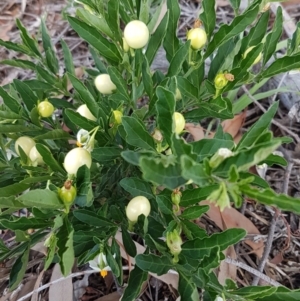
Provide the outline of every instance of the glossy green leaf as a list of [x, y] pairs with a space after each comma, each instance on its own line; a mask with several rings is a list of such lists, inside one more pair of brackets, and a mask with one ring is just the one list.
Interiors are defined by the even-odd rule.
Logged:
[[127, 143], [134, 146], [149, 150], [155, 150], [155, 146], [153, 138], [151, 136], [146, 129], [144, 124], [139, 120], [135, 118], [131, 117], [125, 117], [125, 115], [122, 119], [122, 123], [127, 134], [126, 139]]
[[119, 1], [109, 0], [107, 4], [107, 13], [106, 18], [107, 24], [110, 30], [111, 31], [115, 41], [118, 41], [120, 44], [122, 41], [122, 37], [120, 28], [120, 24], [119, 5], [120, 5]]
[[153, 83], [151, 75], [150, 70], [149, 64], [147, 59], [146, 56], [143, 62], [142, 73], [142, 78], [145, 90], [150, 99], [152, 98], [153, 94]]
[[[157, 195], [156, 197], [156, 201], [159, 209], [162, 213], [172, 215], [173, 213], [173, 209], [172, 211], [173, 206], [170, 196], [162, 195]], [[171, 196], [171, 193], [170, 194]]]
[[35, 70], [35, 64], [32, 62], [27, 60], [15, 59], [6, 59], [1, 61], [0, 64], [5, 65], [7, 65], [24, 69]]
[[179, 45], [179, 40], [177, 36], [177, 28], [180, 15], [180, 7], [178, 1], [168, 0], [167, 1], [167, 7], [169, 11], [169, 19], [167, 28], [164, 39], [163, 46], [166, 52], [166, 56], [169, 62], [171, 61], [178, 49]]
[[74, 215], [77, 219], [86, 224], [97, 227], [115, 227], [114, 223], [113, 223], [109, 220], [101, 216], [100, 216], [96, 213], [95, 212], [83, 209], [81, 209], [73, 212]]
[[138, 297], [142, 288], [143, 283], [148, 280], [148, 273], [144, 271], [141, 269], [136, 265], [132, 271], [130, 273], [128, 281], [128, 284], [125, 289], [122, 296], [121, 300], [124, 301], [132, 301], [137, 300]]
[[184, 184], [186, 181], [181, 175], [181, 170], [180, 165], [175, 163], [173, 164], [165, 165], [161, 160], [151, 159], [153, 158], [142, 157], [140, 160], [140, 166], [143, 173], [143, 178], [148, 181], [155, 183], [156, 185], [160, 185], [164, 186], [169, 189], [172, 190]]
[[33, 218], [21, 217], [14, 220], [8, 220], [2, 219], [0, 222], [1, 225], [7, 229], [13, 230], [13, 231], [18, 230], [27, 231], [25, 230], [32, 229], [41, 229], [46, 227], [50, 227], [53, 223], [50, 221]]
[[64, 208], [64, 207], [63, 203], [59, 200], [57, 193], [47, 189], [36, 189], [25, 193], [17, 198], [17, 200], [23, 204], [24, 204], [24, 207], [31, 208], [29, 207], [34, 207], [46, 209], [60, 209]]
[[91, 154], [93, 159], [100, 163], [103, 163], [115, 160], [116, 159], [120, 158], [122, 150], [121, 148], [117, 147], [100, 147], [98, 148], [94, 148], [92, 153]]
[[257, 300], [255, 301], [283, 301], [281, 300], [290, 301], [298, 301], [300, 297], [300, 291], [299, 289], [295, 290], [291, 290], [283, 286], [279, 286], [281, 287], [278, 287], [275, 293], [265, 297], [255, 299]]
[[74, 264], [75, 256], [74, 258], [73, 240], [73, 236], [74, 230], [72, 225], [69, 221], [67, 217], [64, 220], [63, 226], [60, 228], [56, 235], [57, 239], [58, 239], [57, 244], [58, 249], [57, 253], [60, 259], [60, 262], [59, 262], [62, 274], [66, 277], [66, 276], [70, 274], [71, 271]]
[[160, 275], [167, 274], [169, 270], [173, 268], [173, 264], [168, 256], [159, 256], [152, 254], [138, 254], [135, 259], [136, 261], [136, 265], [141, 269], [145, 271], [154, 273], [158, 275]]
[[139, 178], [131, 177], [133, 178], [125, 178], [120, 181], [120, 184], [123, 189], [130, 193], [133, 197], [140, 196], [144, 196], [149, 199], [153, 199], [154, 198], [151, 186], [149, 183]]
[[279, 105], [279, 102], [275, 102], [269, 109], [266, 113], [262, 115], [258, 121], [252, 125], [250, 129], [245, 133], [237, 146], [237, 149], [240, 150], [244, 148], [252, 146], [260, 135], [268, 129], [270, 125], [272, 120], [276, 113]]
[[16, 79], [13, 81], [16, 89], [19, 93], [29, 112], [30, 111], [39, 104], [38, 103], [39, 100], [37, 96], [30, 88], [27, 84], [22, 81]]
[[125, 248], [127, 254], [134, 258], [136, 256], [137, 252], [136, 246], [126, 227], [122, 226], [122, 236], [123, 244]]
[[152, 63], [158, 50], [161, 45], [164, 38], [165, 38], [167, 26], [168, 26], [169, 18], [169, 12], [167, 12], [161, 21], [153, 35], [150, 38], [147, 49], [145, 55], [148, 61], [149, 65], [150, 67]]
[[203, 11], [200, 15], [200, 18], [204, 25], [205, 30], [208, 37], [208, 41], [209, 41], [214, 30], [216, 22], [216, 21], [215, 0], [203, 0], [202, 3]]
[[279, 5], [276, 14], [276, 18], [274, 23], [272, 32], [267, 35], [266, 40], [264, 44], [263, 55], [263, 64], [265, 65], [269, 60], [273, 54], [276, 50], [277, 44], [282, 34], [283, 26], [283, 20], [282, 7], [280, 6]]
[[185, 61], [187, 56], [188, 56], [190, 45], [190, 41], [187, 41], [186, 43], [179, 47], [179, 48], [174, 55], [170, 63], [170, 67], [169, 65], [167, 76], [170, 77], [175, 76], [179, 74], [182, 68], [182, 66]]
[[44, 140], [49, 139], [53, 140], [66, 139], [71, 139], [71, 135], [67, 132], [63, 130], [59, 129], [52, 129], [52, 130], [44, 134], [38, 135], [34, 137], [37, 140]]
[[235, 11], [239, 11], [238, 10], [240, 6], [241, 0], [229, 0], [232, 6]]
[[205, 213], [209, 210], [209, 206], [193, 206], [184, 210], [180, 217], [183, 218], [190, 220], [196, 219], [200, 217], [201, 215]]
[[116, 86], [117, 88], [117, 92], [123, 96], [127, 101], [130, 101], [130, 98], [128, 92], [128, 88], [126, 83], [119, 71], [118, 72], [117, 68], [111, 66], [107, 68], [107, 69], [112, 81]]
[[103, 37], [97, 30], [83, 22], [73, 17], [68, 16], [68, 20], [72, 28], [78, 33], [80, 37], [87, 41], [90, 44], [104, 57], [118, 64], [121, 60], [121, 56], [116, 46]]
[[75, 75], [75, 70], [74, 66], [73, 59], [71, 52], [66, 42], [62, 39], [60, 41], [62, 47], [64, 60], [66, 71], [67, 69], [67, 72], [73, 75]]
[[30, 245], [29, 243], [25, 243], [24, 245], [25, 249], [22, 255], [16, 260], [11, 269], [9, 281], [9, 285], [11, 290], [13, 290], [17, 288], [17, 287], [24, 277], [26, 271], [29, 258]]
[[156, 103], [157, 117], [157, 125], [158, 129], [162, 132], [164, 139], [169, 143], [167, 144], [172, 145], [173, 127], [173, 116], [175, 109], [175, 95], [171, 92], [168, 90], [164, 88], [159, 86], [156, 90], [157, 98], [158, 98]]
[[251, 9], [240, 15], [235, 18], [230, 25], [224, 24], [222, 25], [218, 31], [214, 36], [212, 40], [209, 44], [205, 53], [204, 57], [206, 58], [210, 56], [214, 51], [216, 48], [220, 46], [233, 37], [244, 31], [256, 18], [259, 10], [259, 5], [256, 5]]
[[82, 116], [78, 113], [70, 109], [68, 109], [64, 111], [64, 112], [71, 122], [75, 125], [82, 129], [89, 131], [93, 130], [97, 125], [97, 123]]
[[252, 186], [244, 185], [246, 186], [241, 186], [240, 189], [244, 194], [251, 198], [260, 202], [261, 203], [268, 205], [276, 206], [281, 209], [284, 210], [291, 211], [299, 214], [300, 212], [300, 199], [295, 198], [282, 194], [277, 194], [271, 189], [260, 190]]
[[38, 151], [41, 155], [46, 165], [50, 167], [53, 171], [56, 171], [64, 175], [66, 174], [66, 172], [61, 166], [58, 162], [53, 156], [51, 151], [43, 145], [38, 143], [37, 142], [36, 147]]
[[0, 188], [0, 196], [3, 197], [7, 197], [14, 196], [21, 193], [22, 192], [29, 188], [30, 186], [31, 185], [27, 184], [20, 182], [22, 183], [17, 183], [3, 187]]
[[189, 80], [183, 77], [178, 76], [177, 79], [178, 89], [180, 90], [181, 94], [187, 97], [194, 99], [198, 99], [198, 96], [199, 92], [197, 87], [192, 84]]
[[275, 293], [277, 289], [277, 287], [264, 286], [262, 287], [256, 286], [258, 287], [249, 286], [251, 287], [243, 287], [235, 291], [231, 292], [234, 295], [236, 295], [244, 297], [244, 298], [257, 300], [257, 298], [261, 298], [269, 296]]
[[299, 52], [300, 40], [300, 22], [298, 22], [296, 26], [297, 26], [295, 31], [289, 44], [288, 45], [288, 49], [287, 53], [289, 56], [292, 55], [297, 54]]
[[5, 105], [13, 112], [17, 114], [19, 114], [21, 107], [18, 101], [7, 92], [1, 87], [0, 88], [0, 95], [2, 98]]
[[193, 282], [191, 278], [186, 276], [185, 273], [179, 271], [179, 276], [178, 291], [182, 300], [196, 301], [200, 300], [198, 290], [196, 286]]
[[7, 49], [11, 50], [25, 54], [29, 56], [34, 56], [34, 54], [26, 45], [14, 43], [9, 41], [4, 41], [0, 39], [0, 46], [2, 46], [6, 48]]

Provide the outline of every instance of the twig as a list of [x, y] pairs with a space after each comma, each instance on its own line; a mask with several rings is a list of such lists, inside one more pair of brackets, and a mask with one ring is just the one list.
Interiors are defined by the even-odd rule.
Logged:
[[[298, 135], [293, 132], [283, 125], [276, 121], [277, 120], [272, 119], [272, 123], [283, 130], [295, 139], [297, 143], [300, 143], [300, 139]], [[259, 108], [259, 109], [265, 113], [267, 110], [256, 100], [245, 86], [244, 84], [242, 87], [242, 88], [244, 91], [250, 98]]]
[[[285, 73], [282, 77], [277, 87], [278, 90], [282, 85], [285, 79], [288, 74], [289, 73]], [[272, 103], [274, 103], [276, 100], [278, 93], [279, 92], [276, 92], [273, 97], [272, 99]]]
[[267, 282], [272, 285], [277, 287], [282, 285], [276, 281], [264, 274], [244, 263], [236, 260], [229, 257], [227, 257], [226, 259], [225, 257], [225, 262], [232, 264], [243, 269]]
[[289, 161], [285, 171], [284, 180], [282, 190], [283, 194], [288, 194], [288, 190], [290, 179], [291, 174], [294, 163], [290, 161]]
[[[258, 266], [258, 271], [262, 273], [266, 264], [272, 247], [272, 243], [274, 236], [277, 220], [278, 216], [277, 211], [273, 216], [271, 222], [268, 234], [268, 238], [267, 239], [262, 257]], [[260, 276], [255, 275], [254, 279], [253, 277], [252, 285], [255, 286], [258, 284]]]
[[[80, 276], [88, 274], [99, 273], [98, 271], [94, 270], [86, 270], [88, 271], [76, 272], [78, 273], [73, 273], [65, 277], [62, 277], [46, 284], [42, 286], [37, 289], [32, 291], [19, 299], [16, 301], [23, 301], [30, 297], [35, 293], [39, 293], [39, 292], [44, 290], [57, 283], [65, 280], [70, 278], [74, 278]], [[128, 267], [123, 267], [123, 270], [128, 269]]]

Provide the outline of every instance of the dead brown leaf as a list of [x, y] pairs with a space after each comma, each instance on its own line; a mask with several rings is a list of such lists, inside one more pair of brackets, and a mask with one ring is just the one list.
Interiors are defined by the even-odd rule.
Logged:
[[[227, 279], [231, 279], [234, 281], [236, 280], [237, 272], [237, 267], [234, 265], [228, 263], [223, 260], [219, 266], [218, 279], [221, 284], [225, 285], [226, 278]], [[225, 257], [229, 257], [233, 259], [236, 259], [237, 257], [235, 250], [233, 246], [229, 246], [223, 253], [224, 253]]]
[[207, 136], [208, 137], [205, 137], [206, 133], [205, 135], [206, 130], [202, 127], [199, 125], [198, 125], [191, 123], [187, 123], [185, 126], [185, 128], [192, 136], [194, 140], [194, 141], [198, 141], [203, 139], [204, 138], [211, 138], [214, 136], [214, 132], [210, 132]]
[[[234, 208], [227, 208], [221, 213], [219, 208], [208, 201], [202, 201], [200, 205], [204, 204], [210, 207], [209, 211], [206, 213], [208, 216], [220, 229], [225, 230], [231, 228], [241, 228], [245, 230], [249, 234], [260, 234], [260, 233], [256, 226], [246, 217]], [[260, 258], [262, 256], [264, 248], [264, 242], [261, 240], [255, 242], [246, 238], [244, 242], [252, 248], [254, 253]]]
[[246, 111], [243, 112], [237, 115], [235, 115], [233, 119], [229, 119], [222, 122], [222, 125], [224, 132], [229, 133], [234, 139], [239, 133], [240, 135], [240, 130], [242, 126], [244, 123], [246, 116]]
[[[49, 300], [62, 301], [73, 301], [73, 288], [72, 279], [71, 277], [58, 282], [51, 285], [49, 289]], [[61, 272], [59, 264], [55, 264], [52, 274], [50, 282], [61, 278], [64, 277]]]

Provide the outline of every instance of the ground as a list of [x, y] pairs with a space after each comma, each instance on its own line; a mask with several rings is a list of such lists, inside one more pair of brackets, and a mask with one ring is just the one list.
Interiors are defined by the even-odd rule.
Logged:
[[[257, 276], [260, 284], [266, 284], [272, 280], [268, 279], [263, 280], [259, 268], [259, 256], [263, 256], [267, 262], [263, 270], [268, 277], [290, 288], [300, 288], [300, 261], [299, 257], [300, 243], [299, 217], [291, 213], [280, 212], [270, 207], [255, 204], [250, 200], [246, 200], [242, 208], [238, 210], [232, 209], [225, 210], [221, 216], [218, 211], [213, 211], [198, 221], [199, 226], [204, 227], [211, 233], [228, 227], [241, 225], [250, 233], [245, 241], [227, 251], [226, 255], [237, 261], [223, 264], [217, 273], [220, 280], [227, 277], [234, 277], [241, 286], [249, 286], [253, 280], [253, 273]], [[73, 54], [75, 67], [83, 66], [91, 66], [92, 62], [89, 56], [87, 47], [70, 28], [63, 17], [63, 13], [74, 14], [74, 9], [71, 3], [63, 0], [2, 0], [0, 4], [0, 39], [16, 42], [19, 38], [19, 33], [15, 25], [15, 19], [20, 18], [32, 35], [36, 35], [40, 24], [40, 18], [44, 17], [58, 53], [61, 58], [60, 39], [64, 39], [68, 44]], [[290, 109], [286, 104], [282, 104], [273, 122], [272, 128], [275, 136], [287, 135], [294, 138], [294, 143], [278, 150], [290, 162], [286, 169], [278, 167], [256, 170], [259, 174], [267, 180], [277, 192], [283, 192], [295, 196], [299, 196], [300, 189], [299, 172], [299, 151], [300, 147], [299, 130], [299, 123], [292, 119]], [[65, 300], [72, 300], [73, 291], [75, 300], [92, 300], [103, 301], [116, 300], [123, 288], [115, 286], [114, 277], [110, 274], [104, 279], [97, 274], [93, 273], [86, 267], [74, 268], [74, 275], [66, 280], [50, 286], [56, 288], [40, 290], [40, 300], [61, 300], [62, 292]], [[11, 262], [5, 262], [0, 268], [0, 301], [19, 299], [43, 285], [48, 285], [61, 277], [59, 270], [54, 267], [44, 272], [42, 260], [44, 249], [41, 245], [33, 250], [27, 273], [22, 285], [13, 294], [7, 291], [7, 277], [10, 270]], [[246, 131], [259, 117], [262, 113], [279, 95], [251, 104], [246, 112], [223, 124], [224, 128], [233, 135], [238, 140], [241, 132]], [[139, 300], [175, 300], [177, 296], [176, 290], [165, 283], [174, 284], [177, 280], [171, 275], [158, 279], [152, 276], [144, 288]], [[199, 3], [194, 1], [181, 0], [182, 16], [178, 34], [183, 37], [187, 28], [191, 27], [198, 14]], [[285, 38], [290, 36], [300, 15], [300, 8], [297, 0], [285, 3]], [[4, 85], [16, 78], [23, 80], [31, 77], [32, 73], [23, 70], [0, 65], [0, 85]], [[228, 22], [233, 15], [232, 11], [226, 0], [217, 0], [218, 22]], [[190, 124], [190, 132], [193, 139], [201, 139], [204, 133], [203, 128], [193, 128]], [[0, 60], [7, 58], [13, 58], [14, 54], [0, 47]], [[9, 233], [4, 231], [0, 237], [8, 243], [12, 238]], [[299, 90], [298, 82], [294, 81], [294, 89]], [[129, 274], [125, 269], [124, 274], [125, 283]], [[270, 250], [263, 255], [263, 246]], [[286, 85], [284, 79], [277, 86]], [[38, 300], [36, 293], [31, 300]], [[127, 262], [124, 258], [124, 266], [126, 270]], [[251, 267], [253, 272], [248, 272]]]

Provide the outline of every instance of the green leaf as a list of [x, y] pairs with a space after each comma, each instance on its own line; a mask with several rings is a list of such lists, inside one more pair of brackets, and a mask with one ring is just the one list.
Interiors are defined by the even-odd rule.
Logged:
[[240, 190], [246, 195], [251, 198], [258, 201], [263, 204], [276, 206], [281, 209], [294, 212], [298, 214], [300, 213], [300, 200], [299, 198], [295, 198], [282, 194], [276, 194], [272, 189], [268, 189], [260, 190], [252, 186], [246, 185], [240, 187]]
[[1, 87], [0, 88], [0, 95], [2, 98], [5, 105], [13, 112], [17, 114], [19, 114], [21, 110], [21, 107], [18, 101], [10, 95]]
[[233, 291], [230, 292], [234, 295], [236, 295], [241, 296], [248, 299], [252, 299], [257, 300], [257, 298], [261, 298], [269, 296], [275, 293], [277, 289], [277, 287], [270, 287], [266, 286], [260, 287], [255, 287], [251, 286], [249, 287], [243, 287], [237, 290]]
[[87, 106], [90, 111], [94, 113], [92, 114], [97, 118], [98, 116], [99, 106], [91, 93], [84, 84], [73, 75], [72, 74], [68, 74], [68, 78], [69, 78], [74, 88], [77, 92], [79, 95], [81, 99]]
[[53, 45], [51, 41], [51, 37], [50, 37], [46, 27], [45, 20], [42, 18], [41, 26], [42, 30], [42, 38], [43, 46], [46, 56], [46, 60], [48, 68], [55, 74], [57, 74], [59, 70], [59, 63], [53, 48]]
[[182, 155], [180, 159], [181, 159], [182, 171], [182, 176], [187, 180], [185, 181], [191, 180], [196, 184], [200, 186], [206, 185], [208, 181], [208, 174], [206, 173], [204, 165], [196, 162], [186, 155]]
[[107, 68], [107, 69], [112, 81], [116, 86], [117, 88], [117, 92], [123, 96], [129, 103], [130, 99], [128, 92], [128, 88], [127, 85], [125, 81], [120, 73], [117, 68], [111, 66]]
[[191, 220], [199, 218], [202, 214], [206, 213], [209, 209], [209, 206], [193, 206], [184, 210], [184, 211], [180, 216], [181, 218], [185, 218], [186, 219]]
[[13, 81], [16, 89], [19, 93], [28, 110], [29, 111], [30, 111], [36, 106], [37, 106], [39, 100], [35, 93], [33, 92], [27, 84], [22, 81], [16, 79]]
[[52, 129], [52, 130], [44, 134], [39, 135], [35, 136], [35, 140], [44, 140], [48, 139], [52, 140], [67, 139], [71, 139], [71, 135], [65, 131], [60, 129]]
[[145, 57], [143, 62], [142, 71], [142, 78], [145, 90], [150, 99], [152, 98], [153, 94], [153, 83], [151, 75], [150, 70], [149, 64], [147, 58]]
[[173, 205], [171, 201], [170, 196], [162, 195], [157, 195], [156, 197], [156, 201], [159, 209], [162, 213], [172, 215], [173, 213], [173, 209], [172, 211]]
[[53, 156], [50, 150], [43, 145], [38, 143], [35, 146], [42, 157], [45, 164], [49, 166], [52, 170], [52, 171], [56, 171], [64, 175], [66, 175], [66, 172], [57, 161]]
[[262, 163], [266, 163], [269, 166], [276, 165], [287, 166], [287, 160], [283, 157], [282, 157], [279, 155], [270, 154]]
[[157, 185], [161, 185], [171, 190], [177, 188], [185, 183], [187, 181], [181, 177], [181, 170], [180, 165], [175, 163], [166, 165], [159, 159], [154, 159], [145, 157], [141, 157], [140, 162], [140, 166], [143, 173], [143, 177], [145, 180], [150, 181]]
[[115, 63], [119, 63], [121, 60], [121, 56], [116, 46], [103, 37], [97, 30], [83, 22], [73, 17], [68, 16], [68, 20], [72, 28], [78, 33], [80, 37], [87, 41], [90, 44], [105, 58]]
[[139, 295], [143, 284], [148, 278], [148, 273], [144, 271], [141, 269], [136, 265], [132, 271], [130, 272], [127, 286], [126, 286], [121, 299], [123, 301], [132, 301], [137, 300], [137, 299]]
[[111, 0], [109, 0], [107, 4], [107, 17], [105, 18], [107, 22], [107, 24], [114, 38], [114, 40], [118, 41], [120, 44], [122, 41], [122, 37], [120, 28], [120, 24], [119, 5], [119, 1]]
[[116, 227], [114, 223], [113, 223], [109, 220], [103, 217], [98, 215], [95, 212], [83, 209], [80, 209], [73, 212], [75, 218], [86, 224], [97, 227]]
[[40, 78], [42, 80], [53, 86], [59, 84], [59, 80], [58, 77], [57, 77], [44, 68], [43, 65], [39, 64], [40, 65], [36, 65], [36, 71]]
[[35, 70], [35, 66], [36, 66], [33, 62], [25, 60], [17, 59], [11, 59], [13, 60], [8, 59], [6, 60], [2, 60], [0, 63], [0, 64], [5, 65], [13, 66], [14, 67], [18, 67], [24, 69]]
[[87, 24], [88, 24], [96, 29], [102, 33], [108, 36], [113, 39], [115, 37], [114, 36], [103, 15], [100, 15], [100, 14], [97, 16], [89, 12], [83, 8], [78, 8], [76, 12], [76, 15]]
[[28, 32], [19, 19], [17, 19], [16, 22], [17, 26], [21, 32], [20, 35], [24, 44], [37, 56], [40, 57], [42, 57], [40, 52], [38, 48], [38, 45], [36, 40], [32, 38]]
[[63, 203], [59, 200], [57, 193], [47, 189], [36, 189], [28, 192], [18, 197], [17, 200], [22, 203], [23, 203], [24, 207], [31, 208], [29, 207], [34, 207], [46, 209], [60, 209], [64, 208], [64, 207]]
[[66, 42], [62, 39], [60, 41], [62, 48], [63, 52], [64, 62], [67, 72], [73, 75], [75, 75], [75, 70], [74, 66], [73, 59], [71, 52]]
[[208, 186], [199, 188], [197, 188], [184, 190], [182, 193], [181, 201], [180, 202], [180, 206], [185, 207], [187, 207], [198, 203], [203, 200], [206, 200], [209, 195], [218, 188], [218, 185], [216, 184]]
[[228, 229], [220, 233], [215, 233], [208, 237], [201, 239], [196, 239], [185, 242], [182, 246], [182, 254], [188, 257], [202, 259], [205, 249], [211, 249], [218, 245], [221, 251], [225, 250], [228, 246], [232, 245], [240, 241], [248, 233], [244, 229], [232, 228], [233, 229]]
[[34, 56], [34, 53], [25, 45], [15, 43], [7, 41], [4, 41], [0, 39], [0, 46], [2, 46], [6, 48], [7, 49], [11, 50], [25, 54], [29, 56]]
[[208, 41], [209, 41], [214, 30], [216, 22], [216, 21], [215, 0], [203, 0], [202, 3], [203, 11], [200, 15], [200, 18], [204, 25], [205, 30], [208, 37]]
[[64, 112], [67, 117], [72, 123], [82, 129], [89, 131], [93, 130], [97, 125], [97, 123], [82, 116], [78, 113], [70, 109], [68, 109], [64, 111]]
[[26, 127], [23, 123], [23, 125], [1, 125], [0, 129], [0, 133], [11, 133], [22, 132], [26, 132], [41, 131], [41, 128], [31, 125], [26, 125]]
[[55, 255], [57, 250], [57, 241], [58, 241], [56, 236], [55, 235], [51, 235], [50, 238], [50, 244], [48, 248], [48, 251], [46, 256], [44, 269], [47, 270], [53, 261]]
[[291, 290], [283, 286], [279, 286], [278, 288], [277, 286], [277, 291], [273, 294], [272, 295], [260, 298], [257, 298], [256, 301], [283, 301], [281, 300], [290, 301], [298, 301], [300, 297], [300, 290]]
[[126, 137], [126, 142], [131, 145], [142, 148], [143, 149], [151, 150], [155, 150], [155, 145], [154, 140], [148, 132], [145, 127], [144, 123], [137, 119], [132, 117], [124, 116], [122, 119], [122, 123], [126, 132], [127, 136]]
[[179, 74], [182, 68], [183, 63], [185, 62], [187, 56], [188, 56], [190, 45], [190, 41], [187, 41], [186, 43], [182, 45], [174, 55], [174, 56], [171, 61], [168, 70], [167, 77], [170, 77], [175, 76]]
[[161, 130], [165, 140], [166, 140], [169, 145], [172, 145], [173, 127], [173, 116], [175, 109], [175, 95], [171, 92], [168, 90], [164, 88], [159, 86], [156, 90], [156, 93], [158, 98], [156, 103], [157, 117], [157, 127]]
[[240, 6], [241, 0], [229, 0], [232, 6], [235, 11], [239, 11], [238, 10]]
[[153, 35], [150, 38], [147, 49], [145, 55], [148, 61], [149, 65], [150, 67], [152, 63], [158, 50], [161, 45], [164, 38], [165, 38], [166, 32], [168, 26], [169, 18], [169, 12], [167, 12], [161, 21]]
[[177, 1], [171, 0], [167, 0], [167, 6], [169, 13], [169, 19], [167, 29], [165, 33], [165, 37], [164, 39], [163, 46], [166, 52], [166, 56], [169, 62], [171, 61], [178, 49], [179, 45], [179, 40], [177, 36], [177, 28], [180, 15], [180, 9], [179, 2]]
[[122, 226], [122, 238], [125, 249], [127, 254], [134, 258], [136, 256], [137, 252], [136, 246], [132, 238], [128, 232], [126, 228], [127, 227]]
[[195, 284], [192, 280], [191, 277], [187, 277], [185, 274], [185, 273], [179, 271], [179, 276], [178, 291], [180, 295], [181, 299], [181, 300], [198, 301], [200, 297], [199, 296], [198, 290]]
[[25, 231], [29, 229], [41, 229], [43, 228], [52, 226], [52, 222], [50, 221], [33, 218], [32, 218], [23, 217], [12, 220], [6, 220], [4, 219], [0, 221], [0, 223], [4, 228], [9, 229], [14, 231], [16, 230], [20, 230]]
[[269, 78], [274, 76], [278, 74], [284, 73], [291, 70], [300, 68], [300, 54], [296, 54], [298, 55], [290, 56], [285, 56], [281, 58], [277, 58], [270, 66], [259, 74], [257, 79], [258, 81], [264, 78]]
[[263, 55], [263, 64], [265, 65], [271, 57], [276, 50], [277, 44], [282, 34], [283, 26], [283, 22], [282, 7], [280, 6], [279, 5], [276, 14], [276, 18], [274, 23], [272, 32], [267, 35], [266, 40], [264, 44]]
[[252, 146], [260, 135], [266, 131], [269, 127], [273, 118], [275, 115], [277, 111], [279, 104], [279, 102], [277, 102], [273, 104], [272, 105], [266, 113], [262, 115], [258, 121], [253, 125], [251, 127], [243, 136], [236, 148], [238, 150]]
[[300, 22], [298, 22], [297, 25], [296, 29], [290, 42], [288, 45], [288, 49], [287, 53], [289, 56], [295, 54], [297, 54], [299, 52], [300, 40]]
[[140, 254], [135, 257], [136, 262], [136, 265], [141, 269], [145, 271], [154, 273], [158, 275], [159, 276], [165, 274], [167, 274], [169, 270], [173, 268], [173, 264], [168, 256], [159, 256], [152, 254]]
[[0, 196], [3, 197], [7, 197], [14, 196], [21, 193], [30, 187], [30, 186], [31, 185], [20, 182], [22, 183], [16, 183], [5, 187], [1, 187], [0, 190]]
[[193, 153], [197, 154], [197, 162], [201, 162], [206, 158], [211, 156], [217, 152], [220, 148], [224, 148], [233, 149], [234, 145], [234, 143], [231, 138], [230, 140], [220, 139], [215, 138], [211, 139], [205, 139], [205, 138], [198, 141], [194, 142], [191, 143], [191, 144], [193, 148]]
[[5, 197], [4, 198], [1, 194], [0, 201], [0, 208], [10, 208], [16, 210], [24, 208], [24, 205], [20, 202], [18, 202], [15, 198], [15, 196]]
[[60, 262], [59, 262], [62, 274], [66, 277], [70, 274], [75, 261], [73, 243], [73, 236], [74, 230], [67, 217], [65, 217], [64, 220], [63, 226], [61, 227], [57, 233], [57, 245], [58, 249], [57, 253], [60, 259]]
[[10, 290], [12, 290], [16, 289], [19, 284], [24, 277], [27, 267], [29, 257], [30, 245], [29, 243], [25, 243], [24, 245], [25, 249], [22, 255], [16, 260], [11, 269], [10, 274], [9, 282]]
[[188, 79], [184, 78], [185, 77], [178, 76], [177, 79], [178, 88], [183, 96], [197, 100], [198, 100], [198, 96], [199, 92], [197, 87], [191, 83]]
[[200, 102], [199, 104], [199, 108], [190, 111], [184, 114], [185, 118], [187, 119], [196, 120], [198, 121], [204, 118], [210, 117], [220, 118], [224, 120], [228, 119], [232, 119], [234, 117], [232, 113], [232, 105], [231, 101], [227, 98], [223, 98], [221, 95], [216, 98], [211, 99], [207, 102]]
[[134, 177], [130, 178], [125, 178], [120, 181], [120, 184], [123, 189], [130, 193], [133, 197], [140, 196], [144, 196], [149, 199], [153, 199], [154, 198], [151, 186], [149, 183], [139, 178], [135, 178]]
[[100, 148], [95, 148], [91, 154], [92, 154], [92, 158], [96, 160], [97, 162], [102, 163], [103, 163], [115, 160], [119, 158], [120, 158], [122, 150], [122, 149], [118, 147], [98, 147]]
[[214, 36], [212, 40], [209, 44], [205, 53], [204, 58], [206, 58], [210, 56], [214, 51], [217, 48], [233, 37], [244, 31], [256, 18], [259, 10], [259, 6], [258, 4], [253, 7], [253, 8], [238, 16], [234, 19], [230, 25], [224, 24], [222, 25], [218, 31]]

